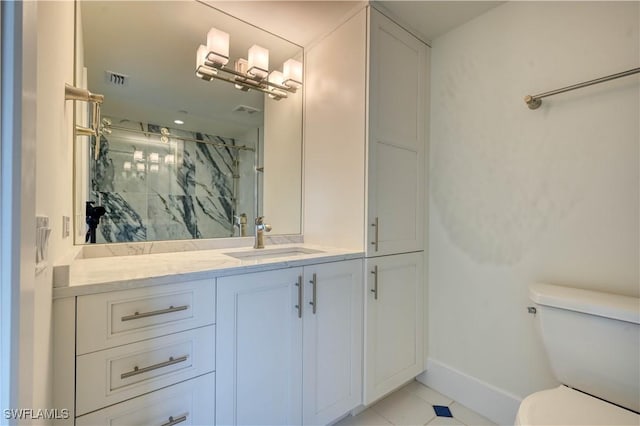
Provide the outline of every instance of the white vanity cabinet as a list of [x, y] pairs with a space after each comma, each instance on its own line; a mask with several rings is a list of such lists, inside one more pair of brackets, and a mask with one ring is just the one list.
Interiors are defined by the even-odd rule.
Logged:
[[69, 297], [54, 301], [54, 405], [69, 408], [71, 417], [58, 423], [84, 425], [135, 425], [214, 424], [215, 420], [215, 279], [208, 279]]
[[219, 278], [217, 284], [217, 308], [216, 423], [222, 425], [254, 425], [327, 424], [359, 405], [361, 401], [362, 323], [362, 263], [359, 259], [296, 268]]
[[424, 212], [425, 160], [427, 84], [428, 80], [427, 65], [428, 47], [408, 32], [374, 9], [370, 8], [369, 43], [368, 166], [367, 173], [368, 187], [367, 215], [368, 219], [367, 244], [367, 257], [418, 251], [424, 248], [423, 226], [425, 219]]

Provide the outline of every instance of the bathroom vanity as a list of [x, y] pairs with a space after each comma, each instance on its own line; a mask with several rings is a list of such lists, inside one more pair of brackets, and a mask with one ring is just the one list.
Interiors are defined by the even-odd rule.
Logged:
[[[255, 249], [213, 250], [179, 253], [81, 259], [71, 264], [69, 285], [54, 290], [55, 358], [55, 405], [75, 408], [69, 424], [171, 424], [187, 421], [192, 424], [243, 424], [265, 422], [272, 424], [325, 424], [361, 405], [363, 320], [362, 253], [307, 245], [271, 246], [256, 253]], [[163, 256], [173, 257], [173, 267], [179, 267], [182, 259], [198, 266], [182, 274], [165, 275], [149, 265]], [[139, 265], [137, 271], [130, 269], [130, 279], [110, 280], [114, 264], [123, 263], [118, 274], [127, 277], [128, 262]], [[92, 283], [80, 281], [87, 266], [93, 269]], [[100, 279], [99, 264], [104, 266], [104, 280]]]
[[[252, 249], [247, 239], [231, 238], [208, 245], [197, 236], [209, 226], [233, 235], [233, 228], [224, 228], [243, 207], [205, 207], [212, 199], [210, 188], [233, 187], [228, 200], [236, 201], [243, 185], [203, 181], [210, 163], [196, 164], [195, 187], [178, 172], [178, 193], [142, 195], [140, 203], [94, 188], [92, 195], [121, 200], [117, 212], [105, 228], [104, 240], [125, 235], [120, 229], [135, 229], [134, 238], [159, 239], [159, 230], [182, 228], [181, 216], [194, 242], [183, 241], [79, 247], [80, 254], [54, 273], [54, 407], [68, 407], [72, 415], [62, 424], [221, 424], [329, 424], [359, 407], [370, 405], [424, 371], [424, 286], [425, 160], [426, 149], [428, 46], [369, 5], [358, 11], [305, 54], [305, 125], [304, 165], [293, 157], [302, 152], [297, 124], [287, 132], [298, 145], [276, 146], [286, 139], [272, 133], [281, 127], [276, 117], [297, 117], [295, 99], [264, 100], [264, 142], [267, 148], [250, 171], [256, 174], [256, 217], [264, 214], [277, 232], [296, 234], [294, 243], [271, 236], [266, 249]], [[171, 131], [168, 135], [186, 143], [159, 154], [153, 126], [142, 124], [146, 146], [124, 152], [130, 168], [138, 155], [141, 173], [162, 155], [172, 183], [173, 167], [195, 159], [214, 158], [214, 151], [188, 135]], [[104, 186], [125, 185], [133, 175], [127, 170]], [[312, 82], [319, 77], [350, 95], [340, 95]], [[94, 146], [107, 168], [119, 163], [106, 158], [107, 146]], [[214, 159], [216, 170], [243, 159]], [[116, 222], [119, 216], [136, 219], [136, 223]], [[225, 140], [226, 151], [243, 148]], [[241, 167], [234, 168], [231, 181], [242, 174]], [[345, 60], [350, 72], [334, 65]], [[209, 225], [207, 214], [221, 220]], [[138, 212], [137, 207], [149, 214], [149, 222]], [[168, 244], [175, 249], [150, 250]]]

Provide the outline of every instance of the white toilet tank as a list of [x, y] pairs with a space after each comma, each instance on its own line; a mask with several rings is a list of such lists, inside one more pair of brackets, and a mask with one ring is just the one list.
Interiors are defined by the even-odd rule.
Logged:
[[556, 378], [565, 385], [640, 413], [640, 299], [636, 298], [546, 284], [535, 284], [530, 287], [530, 297], [536, 304], [539, 329]]

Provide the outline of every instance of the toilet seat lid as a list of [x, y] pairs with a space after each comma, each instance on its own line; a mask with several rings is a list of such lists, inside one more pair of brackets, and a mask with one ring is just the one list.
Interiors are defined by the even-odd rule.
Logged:
[[564, 386], [553, 389], [542, 391], [530, 395], [523, 400], [518, 411], [516, 424], [521, 425], [634, 425], [640, 425], [640, 415], [612, 404]]

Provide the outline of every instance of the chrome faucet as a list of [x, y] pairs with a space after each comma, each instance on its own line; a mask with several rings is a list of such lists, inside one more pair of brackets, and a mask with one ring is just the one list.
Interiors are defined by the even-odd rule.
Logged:
[[255, 220], [255, 238], [254, 249], [260, 249], [264, 248], [264, 232], [270, 232], [272, 228], [271, 225], [264, 223], [264, 216], [258, 216]]
[[234, 215], [234, 222], [233, 227], [234, 225], [234, 231], [236, 227], [238, 230], [238, 236], [241, 237], [246, 237], [247, 220], [247, 216], [246, 213], [243, 213], [238, 216], [239, 215]]

